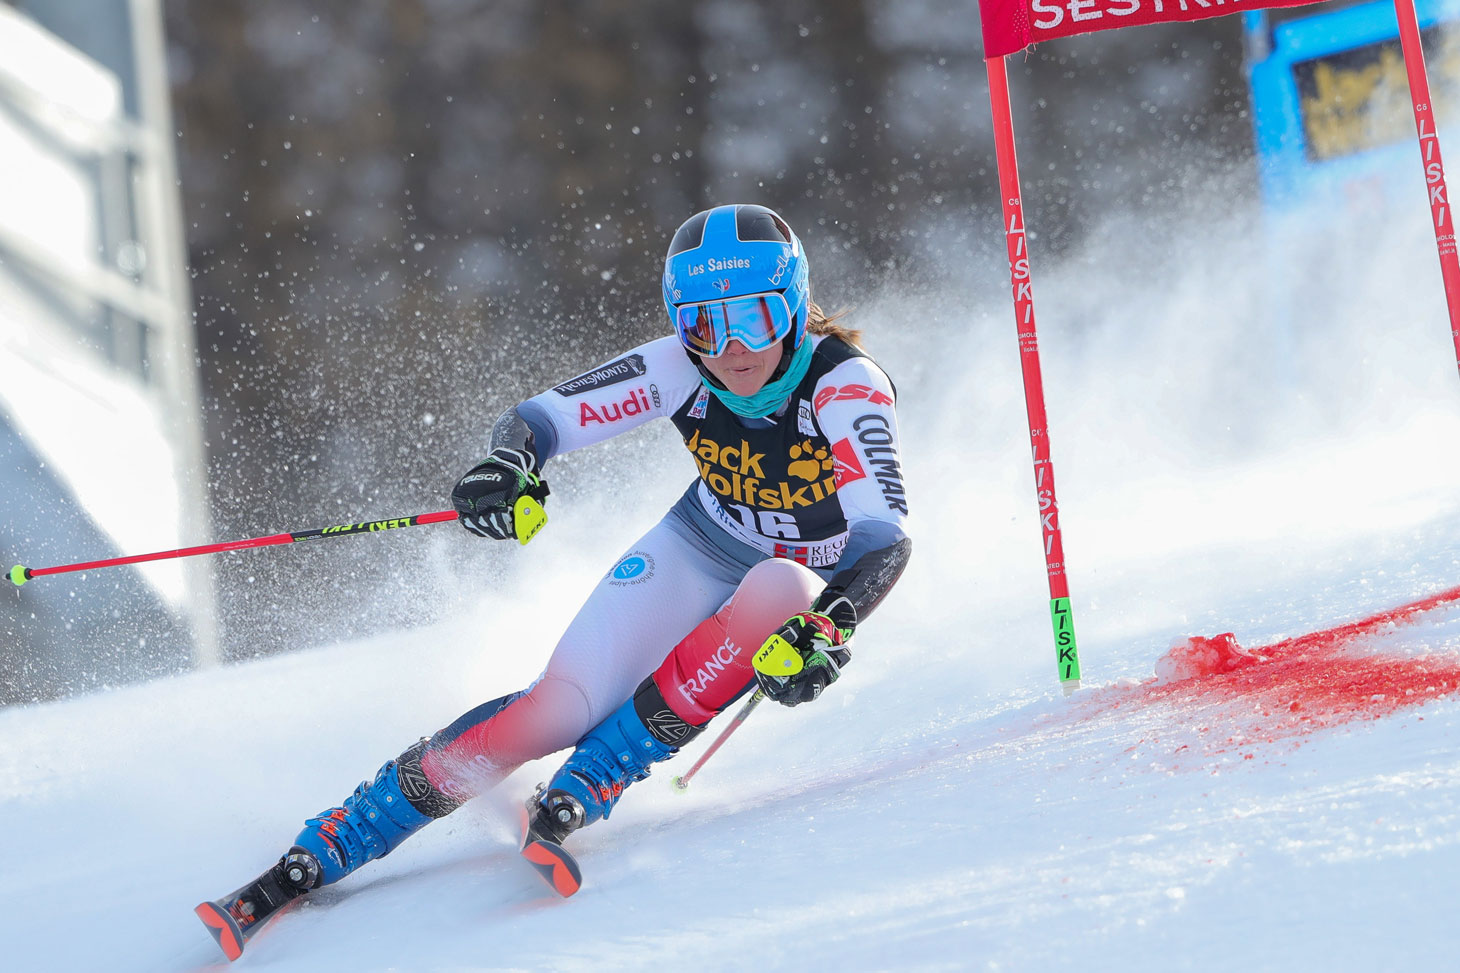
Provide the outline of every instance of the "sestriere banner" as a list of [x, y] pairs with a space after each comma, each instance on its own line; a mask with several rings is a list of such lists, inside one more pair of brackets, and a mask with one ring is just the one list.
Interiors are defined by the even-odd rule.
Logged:
[[979, 0], [986, 59], [1003, 56], [1023, 49], [1035, 43], [1085, 33], [1138, 25], [1191, 21], [1257, 9], [1306, 5], [1320, 0]]

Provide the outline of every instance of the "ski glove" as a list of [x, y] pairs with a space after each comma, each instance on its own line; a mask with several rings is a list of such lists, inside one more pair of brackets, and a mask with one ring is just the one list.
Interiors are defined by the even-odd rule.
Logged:
[[857, 624], [856, 609], [847, 598], [838, 595], [823, 606], [821, 599], [810, 609], [792, 617], [764, 643], [753, 662], [760, 688], [769, 698], [785, 706], [793, 706], [816, 699], [826, 687], [837, 680], [851, 656], [848, 644]]
[[464, 475], [452, 491], [452, 503], [459, 515], [458, 520], [466, 529], [479, 536], [505, 540], [518, 537], [514, 520], [514, 507], [519, 498], [526, 495], [541, 503], [550, 492], [546, 482], [533, 471], [533, 458], [523, 450], [500, 448], [492, 451], [487, 458]]

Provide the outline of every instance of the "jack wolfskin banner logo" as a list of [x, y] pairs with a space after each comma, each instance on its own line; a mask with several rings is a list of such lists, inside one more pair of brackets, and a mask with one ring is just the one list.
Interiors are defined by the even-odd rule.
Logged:
[[810, 441], [791, 445], [787, 460], [755, 450], [744, 436], [731, 443], [720, 443], [696, 432], [685, 444], [693, 455], [701, 478], [714, 494], [740, 504], [749, 504], [766, 510], [789, 511], [811, 506], [830, 497], [837, 490], [833, 474], [834, 459], [824, 447], [814, 447]]
[[632, 354], [578, 376], [560, 385], [554, 387], [554, 391], [566, 397], [576, 396], [592, 390], [626, 381], [645, 374], [646, 369], [642, 355]]

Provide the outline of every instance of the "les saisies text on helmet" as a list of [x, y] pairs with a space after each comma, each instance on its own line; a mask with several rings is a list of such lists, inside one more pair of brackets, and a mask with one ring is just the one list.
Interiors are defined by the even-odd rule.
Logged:
[[687, 270], [687, 276], [693, 276], [709, 272], [717, 272], [738, 269], [748, 269], [752, 268], [752, 263], [748, 258], [735, 257], [724, 259], [709, 258], [704, 264], [691, 265]]

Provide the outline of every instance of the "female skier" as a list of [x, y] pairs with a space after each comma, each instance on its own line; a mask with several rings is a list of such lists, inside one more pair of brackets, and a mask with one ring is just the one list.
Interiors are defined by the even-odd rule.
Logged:
[[[666, 416], [680, 432], [700, 474], [679, 500], [606, 574], [563, 634], [540, 678], [525, 690], [482, 704], [387, 763], [341, 804], [310, 819], [271, 874], [285, 897], [337, 881], [496, 784], [522, 763], [575, 746], [562, 768], [529, 801], [523, 846], [539, 838], [559, 845], [571, 832], [607, 816], [627, 787], [698, 734], [713, 717], [758, 682], [768, 697], [789, 706], [816, 699], [849, 661], [848, 639], [900, 576], [910, 553], [892, 382], [857, 345], [858, 334], [834, 324], [810, 298], [807, 261], [800, 241], [781, 217], [761, 205], [724, 205], [696, 214], [676, 231], [666, 255], [662, 292], [674, 331], [510, 408], [495, 423], [487, 458], [462, 477], [451, 496], [465, 528], [485, 538], [515, 538], [514, 508], [521, 496], [544, 496], [543, 466], [552, 458]], [[805, 667], [790, 677], [758, 675], [750, 660], [774, 632], [802, 657]], [[559, 872], [558, 890], [569, 895], [577, 885]]]

